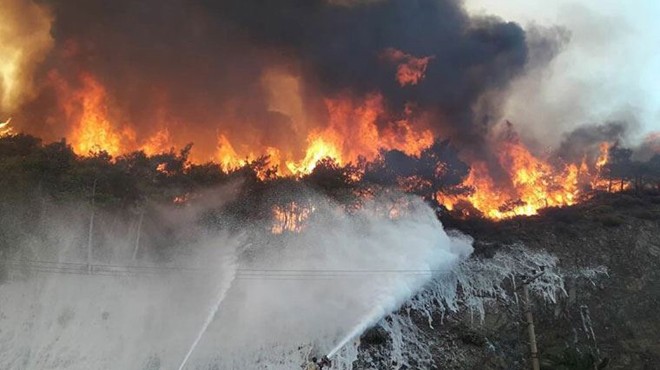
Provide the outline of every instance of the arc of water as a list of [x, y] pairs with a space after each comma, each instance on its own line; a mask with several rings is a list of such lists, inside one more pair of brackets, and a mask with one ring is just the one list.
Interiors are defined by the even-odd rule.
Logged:
[[189, 359], [204, 335], [208, 329], [219, 309], [221, 304], [225, 297], [235, 277], [236, 268], [233, 268], [229, 278], [227, 282], [220, 287], [215, 303], [212, 307], [201, 329], [196, 337], [177, 370], [183, 370]]
[[327, 355], [329, 359], [332, 357], [340, 350], [350, 341], [354, 339], [361, 334], [372, 325], [376, 323], [383, 317], [387, 314], [382, 306], [376, 306], [345, 336], [343, 338]]

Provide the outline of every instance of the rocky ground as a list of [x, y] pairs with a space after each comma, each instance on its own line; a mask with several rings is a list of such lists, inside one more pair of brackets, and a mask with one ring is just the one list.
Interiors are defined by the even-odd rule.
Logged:
[[[565, 292], [556, 303], [544, 302], [537, 297], [532, 299], [535, 328], [542, 369], [660, 369], [660, 195], [605, 194], [575, 207], [547, 210], [538, 216], [495, 223], [476, 220], [462, 221], [443, 219], [444, 225], [457, 228], [474, 236], [476, 258], [490, 258], [504, 246], [520, 242], [533, 250], [546, 250], [558, 257], [560, 266], [565, 275]], [[427, 317], [419, 312], [411, 312], [411, 318], [419, 330], [420, 340], [429, 343], [431, 363], [409, 367], [445, 369], [530, 369], [529, 342], [521, 304], [510, 301], [499, 301], [488, 308], [483, 323], [465, 310], [444, 317], [443, 323], [429, 328]], [[361, 351], [377, 359], [391, 340], [382, 328], [375, 328], [365, 334], [361, 341]], [[395, 368], [384, 355], [380, 355], [378, 368]], [[581, 277], [574, 277], [570, 271], [583, 270]], [[367, 366], [359, 361], [358, 368]], [[608, 274], [602, 274], [605, 267]]]

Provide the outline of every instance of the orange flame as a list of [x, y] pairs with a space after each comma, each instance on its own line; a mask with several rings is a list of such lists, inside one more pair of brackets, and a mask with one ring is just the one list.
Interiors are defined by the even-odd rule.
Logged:
[[393, 48], [387, 48], [384, 53], [384, 57], [392, 63], [398, 63], [397, 68], [396, 79], [402, 87], [409, 85], [416, 85], [424, 78], [428, 64], [435, 57], [431, 56], [418, 58]]
[[468, 195], [451, 195], [441, 194], [436, 197], [437, 201], [451, 211], [460, 208], [465, 217], [480, 214], [492, 219], [502, 219], [522, 215], [536, 215], [540, 209], [551, 207], [559, 207], [573, 205], [583, 196], [587, 195], [581, 185], [588, 184], [595, 189], [614, 191], [606, 185], [612, 181], [601, 179], [602, 171], [609, 159], [609, 143], [600, 144], [600, 153], [590, 170], [585, 157], [579, 164], [568, 164], [558, 169], [547, 162], [536, 157], [516, 138], [500, 144], [499, 163], [505, 170], [511, 180], [511, 187], [497, 186], [491, 176], [486, 164], [482, 162], [472, 163], [470, 172], [463, 184], [472, 190]]
[[[268, 154], [269, 165], [278, 167], [275, 171], [257, 168], [257, 176], [263, 180], [274, 176], [298, 176], [311, 173], [321, 159], [330, 158], [341, 165], [376, 159], [383, 150], [399, 150], [411, 156], [418, 156], [434, 143], [434, 135], [417, 112], [414, 104], [409, 104], [402, 116], [394, 117], [387, 111], [382, 94], [374, 93], [361, 99], [342, 95], [324, 99], [325, 111], [321, 122], [319, 117], [308, 117], [302, 106], [296, 78], [274, 74], [264, 80], [274, 86], [286, 86], [289, 95], [271, 103], [283, 113], [295, 112], [295, 124], [292, 131], [298, 137], [306, 137], [303, 145], [283, 148], [260, 144], [266, 139], [241, 136], [242, 132], [218, 132], [214, 158], [225, 170], [237, 169]], [[470, 191], [464, 195], [438, 194], [435, 198], [450, 210], [459, 211], [466, 215], [481, 215], [494, 219], [501, 219], [521, 215], [535, 215], [541, 208], [572, 205], [584, 196], [587, 188], [612, 191], [612, 179], [604, 179], [610, 154], [610, 143], [601, 143], [599, 156], [593, 161], [586, 154], [581, 163], [560, 165], [551, 164], [548, 160], [535, 156], [514, 134], [495, 143], [498, 149], [497, 162], [511, 183], [505, 184], [493, 179], [490, 166], [477, 160], [470, 163], [471, 170], [463, 183]], [[171, 149], [176, 135], [172, 135], [169, 128], [177, 128], [173, 123], [156, 118], [154, 124], [159, 130], [141, 142], [136, 139], [136, 134], [129, 126], [112, 120], [111, 102], [103, 85], [90, 74], [81, 74], [79, 88], [72, 88], [54, 71], [50, 76], [62, 99], [62, 111], [71, 124], [69, 138], [75, 151], [83, 155], [101, 150], [116, 155], [139, 149], [150, 155], [165, 152]], [[416, 58], [397, 50], [387, 49], [387, 59], [398, 63], [397, 80], [403, 85], [414, 85], [423, 78], [428, 63], [433, 57]], [[294, 204], [273, 208], [276, 224], [271, 230], [275, 233], [299, 230], [311, 211]], [[403, 189], [413, 191], [422, 179], [408, 179], [399, 183]], [[0, 123], [0, 133], [4, 134], [10, 122]], [[618, 189], [625, 189], [627, 185], [621, 180]], [[290, 105], [287, 99], [295, 100]]]
[[163, 128], [155, 133], [152, 137], [148, 138], [146, 143], [140, 148], [145, 154], [149, 155], [153, 155], [168, 152], [172, 147], [172, 139], [169, 131], [167, 128]]
[[51, 72], [50, 77], [63, 100], [62, 107], [68, 121], [73, 123], [69, 136], [73, 148], [76, 153], [84, 155], [95, 152], [104, 151], [112, 155], [117, 155], [132, 150], [131, 144], [135, 141], [135, 132], [128, 127], [124, 128], [116, 127], [110, 120], [107, 96], [105, 88], [91, 74], [83, 73], [80, 78], [82, 86], [78, 89], [71, 89], [67, 83], [55, 72]]
[[360, 102], [347, 97], [341, 97], [325, 100], [328, 117], [327, 123], [323, 129], [313, 130], [307, 137], [307, 145], [302, 156], [297, 157], [292, 153], [285, 153], [274, 147], [236, 147], [227, 133], [219, 134], [215, 159], [226, 169], [239, 167], [263, 154], [269, 155], [271, 164], [278, 165], [278, 175], [302, 175], [312, 172], [318, 161], [329, 157], [339, 164], [355, 163], [361, 158], [371, 160], [377, 157], [381, 149], [398, 149], [410, 155], [419, 155], [423, 149], [431, 145], [434, 139], [433, 133], [426, 129], [414, 129], [407, 117], [379, 126], [379, 120], [385, 113], [382, 95], [372, 94]]
[[284, 205], [277, 205], [272, 208], [273, 220], [271, 231], [274, 234], [281, 234], [285, 232], [292, 232], [296, 233], [303, 230], [305, 222], [314, 210], [313, 208], [301, 207], [296, 202], [291, 202]]
[[600, 172], [603, 168], [608, 162], [609, 156], [609, 144], [606, 142], [604, 142], [600, 144], [600, 153], [597, 160], [595, 165], [597, 170]]
[[13, 131], [12, 127], [10, 125], [11, 121], [11, 117], [4, 122], [0, 122], [0, 138], [3, 137], [7, 136], [12, 135]]

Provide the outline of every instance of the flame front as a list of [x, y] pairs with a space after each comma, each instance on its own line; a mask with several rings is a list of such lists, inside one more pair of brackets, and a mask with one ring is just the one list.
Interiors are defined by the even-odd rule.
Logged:
[[461, 208], [465, 216], [474, 216], [474, 210], [491, 219], [502, 219], [518, 216], [537, 215], [539, 210], [544, 208], [569, 206], [577, 203], [581, 196], [586, 196], [587, 189], [613, 190], [601, 185], [609, 181], [603, 177], [603, 172], [608, 160], [609, 143], [601, 143], [599, 156], [590, 168], [584, 159], [581, 164], [567, 164], [558, 169], [546, 161], [535, 157], [519, 140], [515, 139], [501, 144], [498, 160], [511, 180], [509, 186], [496, 185], [485, 162], [472, 163], [470, 173], [463, 184], [472, 190], [466, 195], [456, 196], [440, 194], [437, 198], [438, 202], [451, 211]]
[[13, 129], [10, 125], [11, 121], [11, 117], [4, 122], [0, 122], [0, 138], [2, 137], [11, 135], [13, 133]]
[[[330, 158], [340, 165], [377, 160], [382, 150], [398, 150], [415, 158], [434, 143], [434, 134], [429, 130], [419, 128], [425, 125], [410, 105], [403, 116], [388, 120], [381, 94], [371, 94], [361, 100], [343, 96], [325, 99], [327, 121], [319, 127], [310, 131], [302, 150], [285, 150], [267, 145], [237, 145], [229, 138], [237, 133], [218, 133], [214, 159], [225, 170], [233, 170], [265, 156], [276, 176], [301, 176], [312, 172], [320, 160]], [[605, 178], [609, 157], [610, 143], [602, 143], [597, 157], [590, 166], [586, 157], [578, 164], [552, 165], [549, 161], [536, 156], [515, 136], [497, 142], [497, 161], [509, 182], [495, 181], [488, 165], [480, 160], [470, 161], [470, 171], [462, 185], [470, 191], [462, 195], [438, 193], [435, 199], [449, 210], [459, 212], [466, 216], [482, 215], [492, 219], [501, 219], [523, 215], [533, 215], [543, 208], [573, 205], [584, 195], [586, 188], [610, 191], [626, 189], [629, 185], [622, 180], [615, 190], [612, 186], [612, 180]], [[62, 108], [67, 120], [73, 123], [69, 137], [73, 148], [78, 154], [85, 155], [102, 150], [114, 156], [140, 149], [151, 155], [168, 151], [174, 147], [174, 138], [164, 122], [157, 125], [162, 128], [140, 142], [129, 124], [120, 124], [113, 118], [111, 102], [103, 85], [90, 74], [81, 74], [79, 87], [73, 88], [53, 72], [51, 78], [62, 98]], [[309, 213], [294, 204], [273, 210], [276, 223], [272, 232], [298, 231]], [[5, 135], [9, 132], [8, 121], [0, 125]], [[414, 192], [415, 181], [410, 181], [405, 190]], [[271, 172], [256, 174], [260, 179], [266, 180]]]
[[[273, 101], [273, 109], [294, 118], [292, 134], [306, 139], [296, 141], [295, 137], [280, 147], [262, 137], [251, 137], [250, 132], [222, 130], [219, 122], [215, 137], [215, 151], [195, 156], [219, 163], [224, 170], [230, 171], [265, 157], [269, 170], [257, 170], [260, 180], [267, 180], [274, 175], [299, 177], [312, 172], [319, 161], [330, 157], [338, 166], [378, 160], [382, 151], [397, 150], [416, 158], [433, 145], [437, 134], [426, 128], [424, 112], [418, 112], [412, 102], [398, 115], [387, 111], [382, 94], [373, 93], [360, 98], [343, 94], [323, 99], [324, 115], [313, 115], [305, 111], [296, 78], [272, 73], [264, 80], [275, 87], [283, 87], [287, 93]], [[436, 200], [450, 210], [466, 216], [483, 216], [493, 219], [502, 219], [522, 215], [535, 215], [542, 208], [573, 205], [591, 189], [610, 191], [626, 189], [631, 185], [622, 179], [614, 188], [612, 179], [607, 177], [610, 143], [602, 143], [597, 158], [590, 162], [585, 155], [581, 163], [554, 164], [533, 154], [516, 135], [496, 141], [496, 161], [504, 173], [495, 181], [492, 166], [479, 159], [469, 161], [470, 171], [461, 185], [469, 191], [460, 195], [437, 192]], [[122, 114], [100, 80], [90, 73], [81, 73], [76, 81], [68, 81], [52, 70], [48, 77], [57, 94], [64, 119], [70, 124], [68, 138], [75, 152], [81, 155], [104, 151], [115, 157], [139, 149], [150, 155], [171, 151], [181, 138], [176, 124], [158, 118], [169, 116], [165, 107], [154, 120], [154, 130], [150, 136], [139, 137], [130, 122], [121, 121]], [[272, 229], [274, 233], [299, 231], [311, 211], [292, 204], [272, 209], [276, 222]], [[413, 84], [424, 76], [428, 58], [423, 60], [392, 50], [389, 58], [400, 63], [397, 76], [402, 85]], [[406, 191], [415, 191], [419, 178], [400, 179], [399, 185]], [[0, 135], [12, 135], [9, 120], [0, 124]], [[174, 201], [185, 204], [185, 197]]]
[[134, 134], [129, 131], [124, 131], [123, 135], [111, 122], [108, 115], [107, 98], [105, 90], [94, 78], [89, 75], [82, 75], [82, 80], [83, 86], [73, 101], [80, 103], [79, 107], [69, 107], [68, 112], [71, 117], [78, 113], [77, 123], [70, 135], [71, 141], [75, 151], [82, 154], [103, 150], [112, 155], [116, 155], [126, 150], [122, 146], [122, 141], [127, 140], [121, 136], [126, 136], [129, 140], [134, 138]]

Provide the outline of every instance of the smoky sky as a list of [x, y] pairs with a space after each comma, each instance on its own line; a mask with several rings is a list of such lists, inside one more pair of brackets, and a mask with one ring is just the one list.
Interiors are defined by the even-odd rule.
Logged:
[[557, 151], [558, 157], [562, 158], [568, 161], [577, 162], [581, 160], [586, 154], [594, 155], [598, 154], [600, 144], [604, 142], [611, 143], [617, 143], [625, 137], [630, 125], [622, 121], [610, 122], [602, 124], [583, 125], [564, 135], [563, 140]]
[[[470, 18], [460, 2], [452, 0], [390, 0], [332, 3], [325, 0], [225, 0], [221, 1], [199, 0], [43, 0], [55, 16], [52, 31], [56, 47], [42, 67], [42, 77], [54, 68], [74, 84], [81, 69], [93, 73], [104, 85], [126, 121], [149, 133], [156, 107], [167, 106], [167, 116], [194, 131], [197, 125], [214, 131], [218, 121], [227, 126], [219, 129], [250, 131], [265, 144], [283, 146], [295, 136], [286, 117], [268, 110], [261, 77], [266, 69], [278, 68], [301, 78], [305, 104], [316, 107], [320, 97], [332, 97], [342, 94], [357, 97], [376, 92], [383, 94], [388, 111], [395, 115], [402, 112], [405, 103], [412, 102], [436, 117], [432, 122], [436, 133], [472, 142], [478, 139], [481, 122], [477, 124], [471, 109], [485, 93], [504, 90], [512, 79], [524, 70], [528, 57], [525, 31], [518, 25], [493, 18]], [[395, 79], [397, 65], [381, 56], [387, 48], [394, 48], [416, 57], [433, 56], [420, 84], [401, 87]]]

